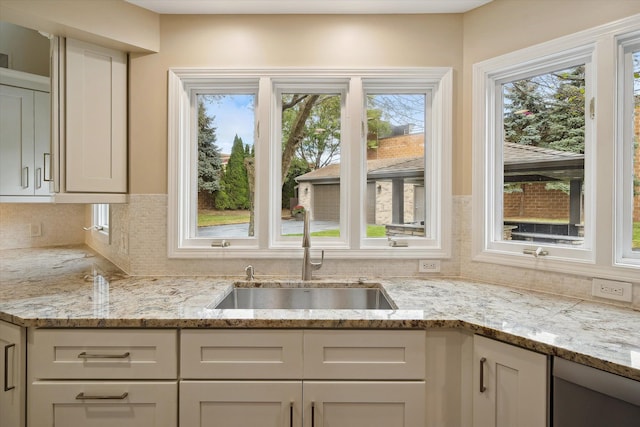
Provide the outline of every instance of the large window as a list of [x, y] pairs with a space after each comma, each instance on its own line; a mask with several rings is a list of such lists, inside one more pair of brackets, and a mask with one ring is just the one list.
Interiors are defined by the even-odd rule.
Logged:
[[495, 239], [499, 241], [510, 240], [557, 246], [584, 247], [585, 239], [585, 223], [589, 221], [584, 208], [584, 193], [589, 194], [590, 189], [585, 187], [585, 163], [587, 130], [585, 126], [585, 96], [587, 92], [586, 63], [577, 63], [567, 67], [556, 68], [525, 77], [507, 78], [503, 81], [496, 81], [501, 95], [496, 104], [496, 117], [502, 124], [496, 136], [496, 159], [502, 163], [502, 181], [497, 183], [496, 192], [495, 218], [501, 220], [503, 229], [497, 228]]
[[[636, 278], [640, 249], [637, 239], [638, 213], [638, 91], [640, 77], [640, 17], [632, 18], [484, 61], [473, 66], [473, 138], [474, 150], [473, 255], [475, 260], [600, 277], [628, 279]], [[616, 77], [615, 57], [619, 57]]]
[[450, 257], [451, 181], [451, 69], [373, 70], [369, 72], [313, 70], [239, 70], [235, 73], [200, 69], [178, 69], [170, 71], [169, 110], [169, 257], [287, 257], [301, 250], [302, 216], [306, 211], [310, 215], [312, 248], [327, 249], [327, 258], [395, 257]]
[[366, 222], [365, 237], [372, 239], [388, 239], [392, 242], [407, 239], [424, 238], [434, 227], [425, 226], [427, 201], [425, 187], [425, 151], [427, 134], [426, 119], [426, 108], [429, 103], [429, 91], [415, 92], [417, 91], [379, 90], [373, 85], [365, 90], [366, 104], [366, 189]]

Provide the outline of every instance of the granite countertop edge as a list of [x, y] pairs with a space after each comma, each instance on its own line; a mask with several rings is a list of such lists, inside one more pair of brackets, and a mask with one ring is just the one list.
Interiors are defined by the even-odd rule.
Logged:
[[640, 312], [632, 309], [455, 278], [370, 278], [367, 282], [377, 282], [398, 306], [395, 310], [221, 310], [205, 308], [209, 303], [221, 299], [239, 277], [146, 277], [128, 276], [87, 246], [58, 248], [0, 251], [0, 319], [23, 327], [48, 328], [276, 328], [413, 329], [461, 329], [544, 354], [555, 356], [640, 381]]

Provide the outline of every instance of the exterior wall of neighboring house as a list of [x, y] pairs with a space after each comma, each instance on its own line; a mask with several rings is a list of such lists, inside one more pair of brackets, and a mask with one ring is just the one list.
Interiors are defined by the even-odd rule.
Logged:
[[[367, 160], [394, 158], [416, 157], [424, 155], [424, 133], [417, 133], [390, 137], [380, 139], [376, 149], [371, 148], [367, 149]], [[392, 224], [392, 183], [389, 181], [376, 181], [373, 186], [375, 193], [375, 206], [368, 206], [368, 210], [375, 211], [375, 225]], [[414, 184], [405, 184], [404, 199], [404, 223], [410, 223], [414, 221], [415, 206], [414, 199]]]
[[539, 183], [525, 183], [521, 185], [522, 192], [504, 193], [504, 218], [533, 218], [556, 219], [563, 219], [568, 220], [569, 216], [569, 195], [561, 190], [549, 190], [545, 189], [546, 183], [543, 182]]
[[422, 156], [424, 153], [424, 133], [418, 133], [416, 134], [412, 134], [389, 137], [380, 139], [378, 142], [378, 147], [374, 149], [369, 147], [367, 150], [367, 160], [391, 158], [413, 157]]
[[[368, 209], [375, 209], [375, 225], [392, 224], [392, 185], [391, 181], [376, 181], [374, 186], [372, 187], [376, 193], [375, 202], [375, 206], [368, 206]], [[410, 223], [414, 222], [415, 214], [415, 185], [411, 184], [404, 184], [404, 223]]]

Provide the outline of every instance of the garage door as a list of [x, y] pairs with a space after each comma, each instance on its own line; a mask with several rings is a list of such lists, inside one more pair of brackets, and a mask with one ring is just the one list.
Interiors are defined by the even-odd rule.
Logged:
[[314, 185], [313, 193], [314, 197], [313, 202], [313, 216], [315, 220], [332, 221], [339, 222], [340, 202], [340, 188], [339, 184], [323, 184], [318, 185]]

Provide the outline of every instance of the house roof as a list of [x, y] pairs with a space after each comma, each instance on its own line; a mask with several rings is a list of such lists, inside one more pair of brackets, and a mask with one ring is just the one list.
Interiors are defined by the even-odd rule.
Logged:
[[[396, 177], [422, 177], [424, 169], [424, 159], [421, 157], [407, 157], [405, 158], [394, 158], [370, 160], [367, 161], [367, 174], [369, 178], [382, 179], [388, 179]], [[298, 182], [304, 182], [313, 181], [317, 183], [322, 182], [334, 182], [339, 178], [340, 170], [340, 164], [333, 164], [315, 170], [294, 179]]]
[[[560, 151], [551, 149], [512, 143], [505, 143], [503, 153], [505, 182], [521, 182], [584, 179], [584, 154]], [[372, 179], [413, 178], [423, 176], [424, 168], [424, 161], [423, 156], [415, 157], [394, 158], [367, 160], [367, 178]], [[296, 178], [296, 182], [336, 182], [340, 173], [340, 164], [338, 163], [314, 170]]]
[[584, 154], [567, 152], [545, 148], [505, 142], [504, 147], [504, 168], [505, 182], [521, 182], [567, 180], [582, 180], [584, 176]]

